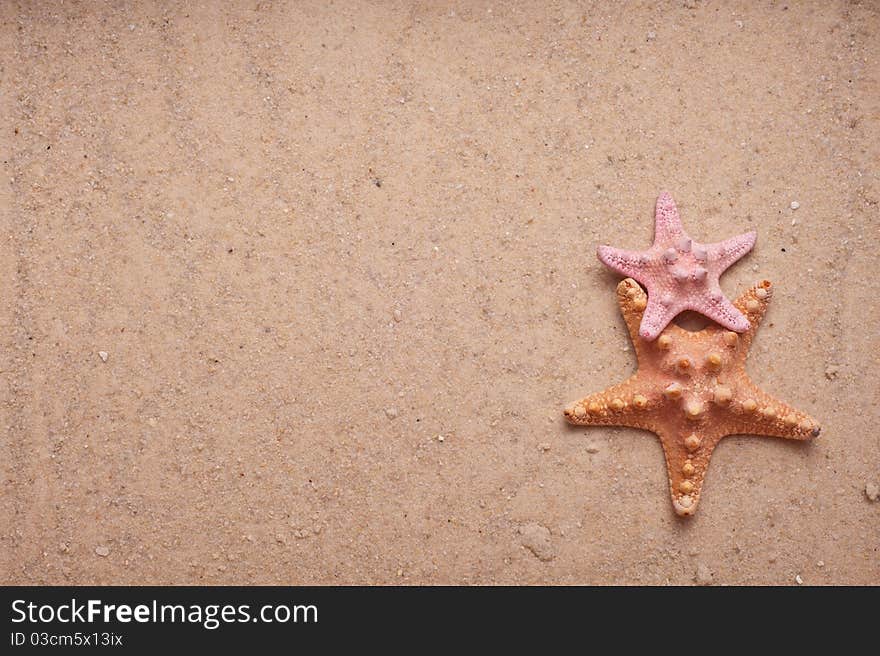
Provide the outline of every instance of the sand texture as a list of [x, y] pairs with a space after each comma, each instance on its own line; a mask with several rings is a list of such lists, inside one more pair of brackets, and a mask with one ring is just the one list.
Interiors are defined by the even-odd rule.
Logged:
[[[2, 177], [0, 207], [0, 583], [115, 584], [381, 583], [877, 584], [880, 578], [880, 477], [880, 342], [877, 271], [880, 239], [880, 4], [874, 1], [601, 3], [403, 2], [9, 2], [0, 3]], [[673, 512], [661, 446], [655, 435], [634, 429], [567, 426], [564, 404], [623, 380], [636, 366], [615, 297], [619, 277], [596, 260], [597, 243], [642, 250], [652, 243], [654, 201], [662, 189], [673, 193], [688, 233], [706, 243], [757, 229], [757, 247], [720, 278], [730, 299], [764, 278], [774, 282], [773, 303], [752, 347], [746, 370], [757, 385], [822, 422], [822, 434], [813, 444], [746, 436], [725, 437], [713, 455], [696, 517], [681, 520]]]

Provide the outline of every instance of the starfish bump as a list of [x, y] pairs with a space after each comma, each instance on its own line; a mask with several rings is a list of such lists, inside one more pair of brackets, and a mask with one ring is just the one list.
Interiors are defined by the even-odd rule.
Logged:
[[684, 310], [695, 310], [731, 330], [740, 333], [748, 330], [750, 321], [724, 295], [719, 286], [719, 276], [735, 262], [751, 250], [755, 243], [756, 233], [752, 231], [717, 243], [703, 244], [692, 240], [683, 229], [678, 211], [670, 194], [664, 191], [657, 199], [655, 218], [655, 236], [653, 245], [645, 251], [628, 251], [604, 245], [598, 247], [597, 255], [602, 262], [621, 274], [635, 279], [648, 290], [648, 303], [638, 334], [645, 340], [654, 340], [676, 315]]
[[771, 297], [771, 283], [763, 281], [743, 294], [734, 305], [750, 324], [742, 335], [712, 324], [697, 332], [687, 331], [674, 324], [663, 330], [655, 342], [639, 340], [639, 326], [646, 311], [646, 294], [636, 282], [628, 277], [619, 284], [617, 290], [620, 307], [634, 345], [638, 362], [638, 371], [626, 381], [573, 403], [565, 409], [566, 420], [577, 425], [609, 425], [642, 428], [656, 433], [660, 438], [665, 454], [674, 509], [678, 515], [687, 516], [695, 513], [712, 451], [723, 436], [734, 434], [751, 434], [805, 440], [818, 436], [821, 429], [815, 420], [759, 389], [745, 372], [745, 362], [753, 338]]

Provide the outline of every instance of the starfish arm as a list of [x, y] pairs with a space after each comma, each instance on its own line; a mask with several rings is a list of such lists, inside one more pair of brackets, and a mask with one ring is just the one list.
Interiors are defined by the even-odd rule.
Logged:
[[821, 427], [815, 419], [767, 393], [748, 381], [737, 390], [736, 396], [728, 406], [725, 419], [726, 433], [768, 436], [799, 440], [809, 440], [820, 435]]
[[658, 301], [655, 293], [648, 297], [647, 305], [640, 326], [639, 334], [642, 339], [648, 341], [652, 341], [657, 338], [675, 316], [675, 311]]
[[588, 426], [621, 426], [644, 429], [657, 432], [653, 420], [652, 406], [657, 405], [649, 400], [648, 396], [640, 393], [642, 382], [637, 372], [628, 379], [601, 392], [593, 394], [571, 404], [564, 411], [565, 418], [572, 424]]
[[748, 331], [751, 325], [745, 314], [722, 294], [717, 284], [707, 293], [703, 293], [694, 301], [687, 303], [687, 308], [701, 313], [729, 330], [741, 333]]
[[631, 278], [626, 278], [618, 284], [617, 293], [621, 313], [628, 329], [631, 340], [635, 349], [637, 358], [640, 358], [643, 347], [643, 343], [639, 336], [640, 323], [648, 303], [647, 295], [637, 282]]
[[657, 197], [655, 212], [655, 231], [654, 244], [666, 244], [684, 235], [684, 232], [679, 213], [672, 197], [668, 192], [664, 191]]
[[753, 339], [769, 305], [772, 295], [772, 285], [770, 281], [764, 280], [750, 288], [738, 297], [733, 306], [746, 317], [749, 323], [748, 329], [742, 332], [738, 339], [738, 350], [741, 360], [744, 360]]
[[708, 255], [710, 260], [715, 263], [719, 274], [728, 268], [751, 250], [756, 242], [757, 233], [754, 230], [728, 239], [721, 242], [714, 243], [707, 246]]
[[600, 245], [597, 249], [597, 256], [600, 261], [610, 268], [625, 276], [632, 277], [639, 275], [639, 272], [644, 270], [645, 265], [645, 261], [642, 253], [634, 251], [628, 251], [605, 245]]
[[689, 443], [672, 433], [666, 431], [659, 433], [664, 452], [672, 501], [675, 512], [680, 516], [689, 516], [695, 514], [712, 453], [720, 438], [717, 434], [701, 434], [698, 445], [689, 449]]

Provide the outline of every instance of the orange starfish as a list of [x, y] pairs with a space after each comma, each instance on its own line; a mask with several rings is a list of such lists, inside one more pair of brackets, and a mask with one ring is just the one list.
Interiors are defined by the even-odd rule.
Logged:
[[576, 402], [565, 409], [565, 416], [572, 424], [625, 426], [650, 430], [659, 436], [665, 453], [673, 504], [677, 515], [688, 516], [695, 512], [712, 452], [722, 437], [733, 434], [753, 434], [805, 440], [818, 436], [821, 429], [815, 420], [762, 391], [749, 379], [744, 367], [750, 345], [771, 297], [771, 283], [763, 281], [743, 294], [734, 304], [749, 320], [749, 328], [741, 335], [712, 324], [695, 333], [671, 323], [652, 343], [639, 338], [639, 327], [647, 302], [646, 294], [632, 278], [626, 278], [617, 287], [619, 303], [634, 346], [638, 362], [638, 371], [626, 381]]

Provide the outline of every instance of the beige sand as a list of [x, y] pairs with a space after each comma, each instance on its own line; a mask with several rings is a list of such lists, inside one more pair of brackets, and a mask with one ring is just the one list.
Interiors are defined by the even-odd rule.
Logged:
[[[2, 348], [0, 574], [3, 583], [675, 583], [880, 583], [880, 504], [868, 501], [865, 484], [880, 483], [877, 302], [880, 8], [876, 2], [688, 2], [663, 6], [554, 3], [193, 3], [5, 2], [0, 5], [2, 64]], [[564, 403], [622, 379], [635, 365], [613, 297], [617, 278], [595, 260], [597, 242], [638, 249], [651, 242], [653, 200], [662, 188], [672, 191], [693, 238], [714, 241], [756, 227], [759, 246], [721, 280], [730, 297], [761, 278], [773, 279], [777, 293], [748, 365], [756, 383], [823, 421], [823, 436], [812, 446], [758, 437], [728, 437], [715, 453], [697, 517], [680, 521], [672, 511], [660, 445], [652, 434], [622, 429], [570, 430], [561, 419]]]

